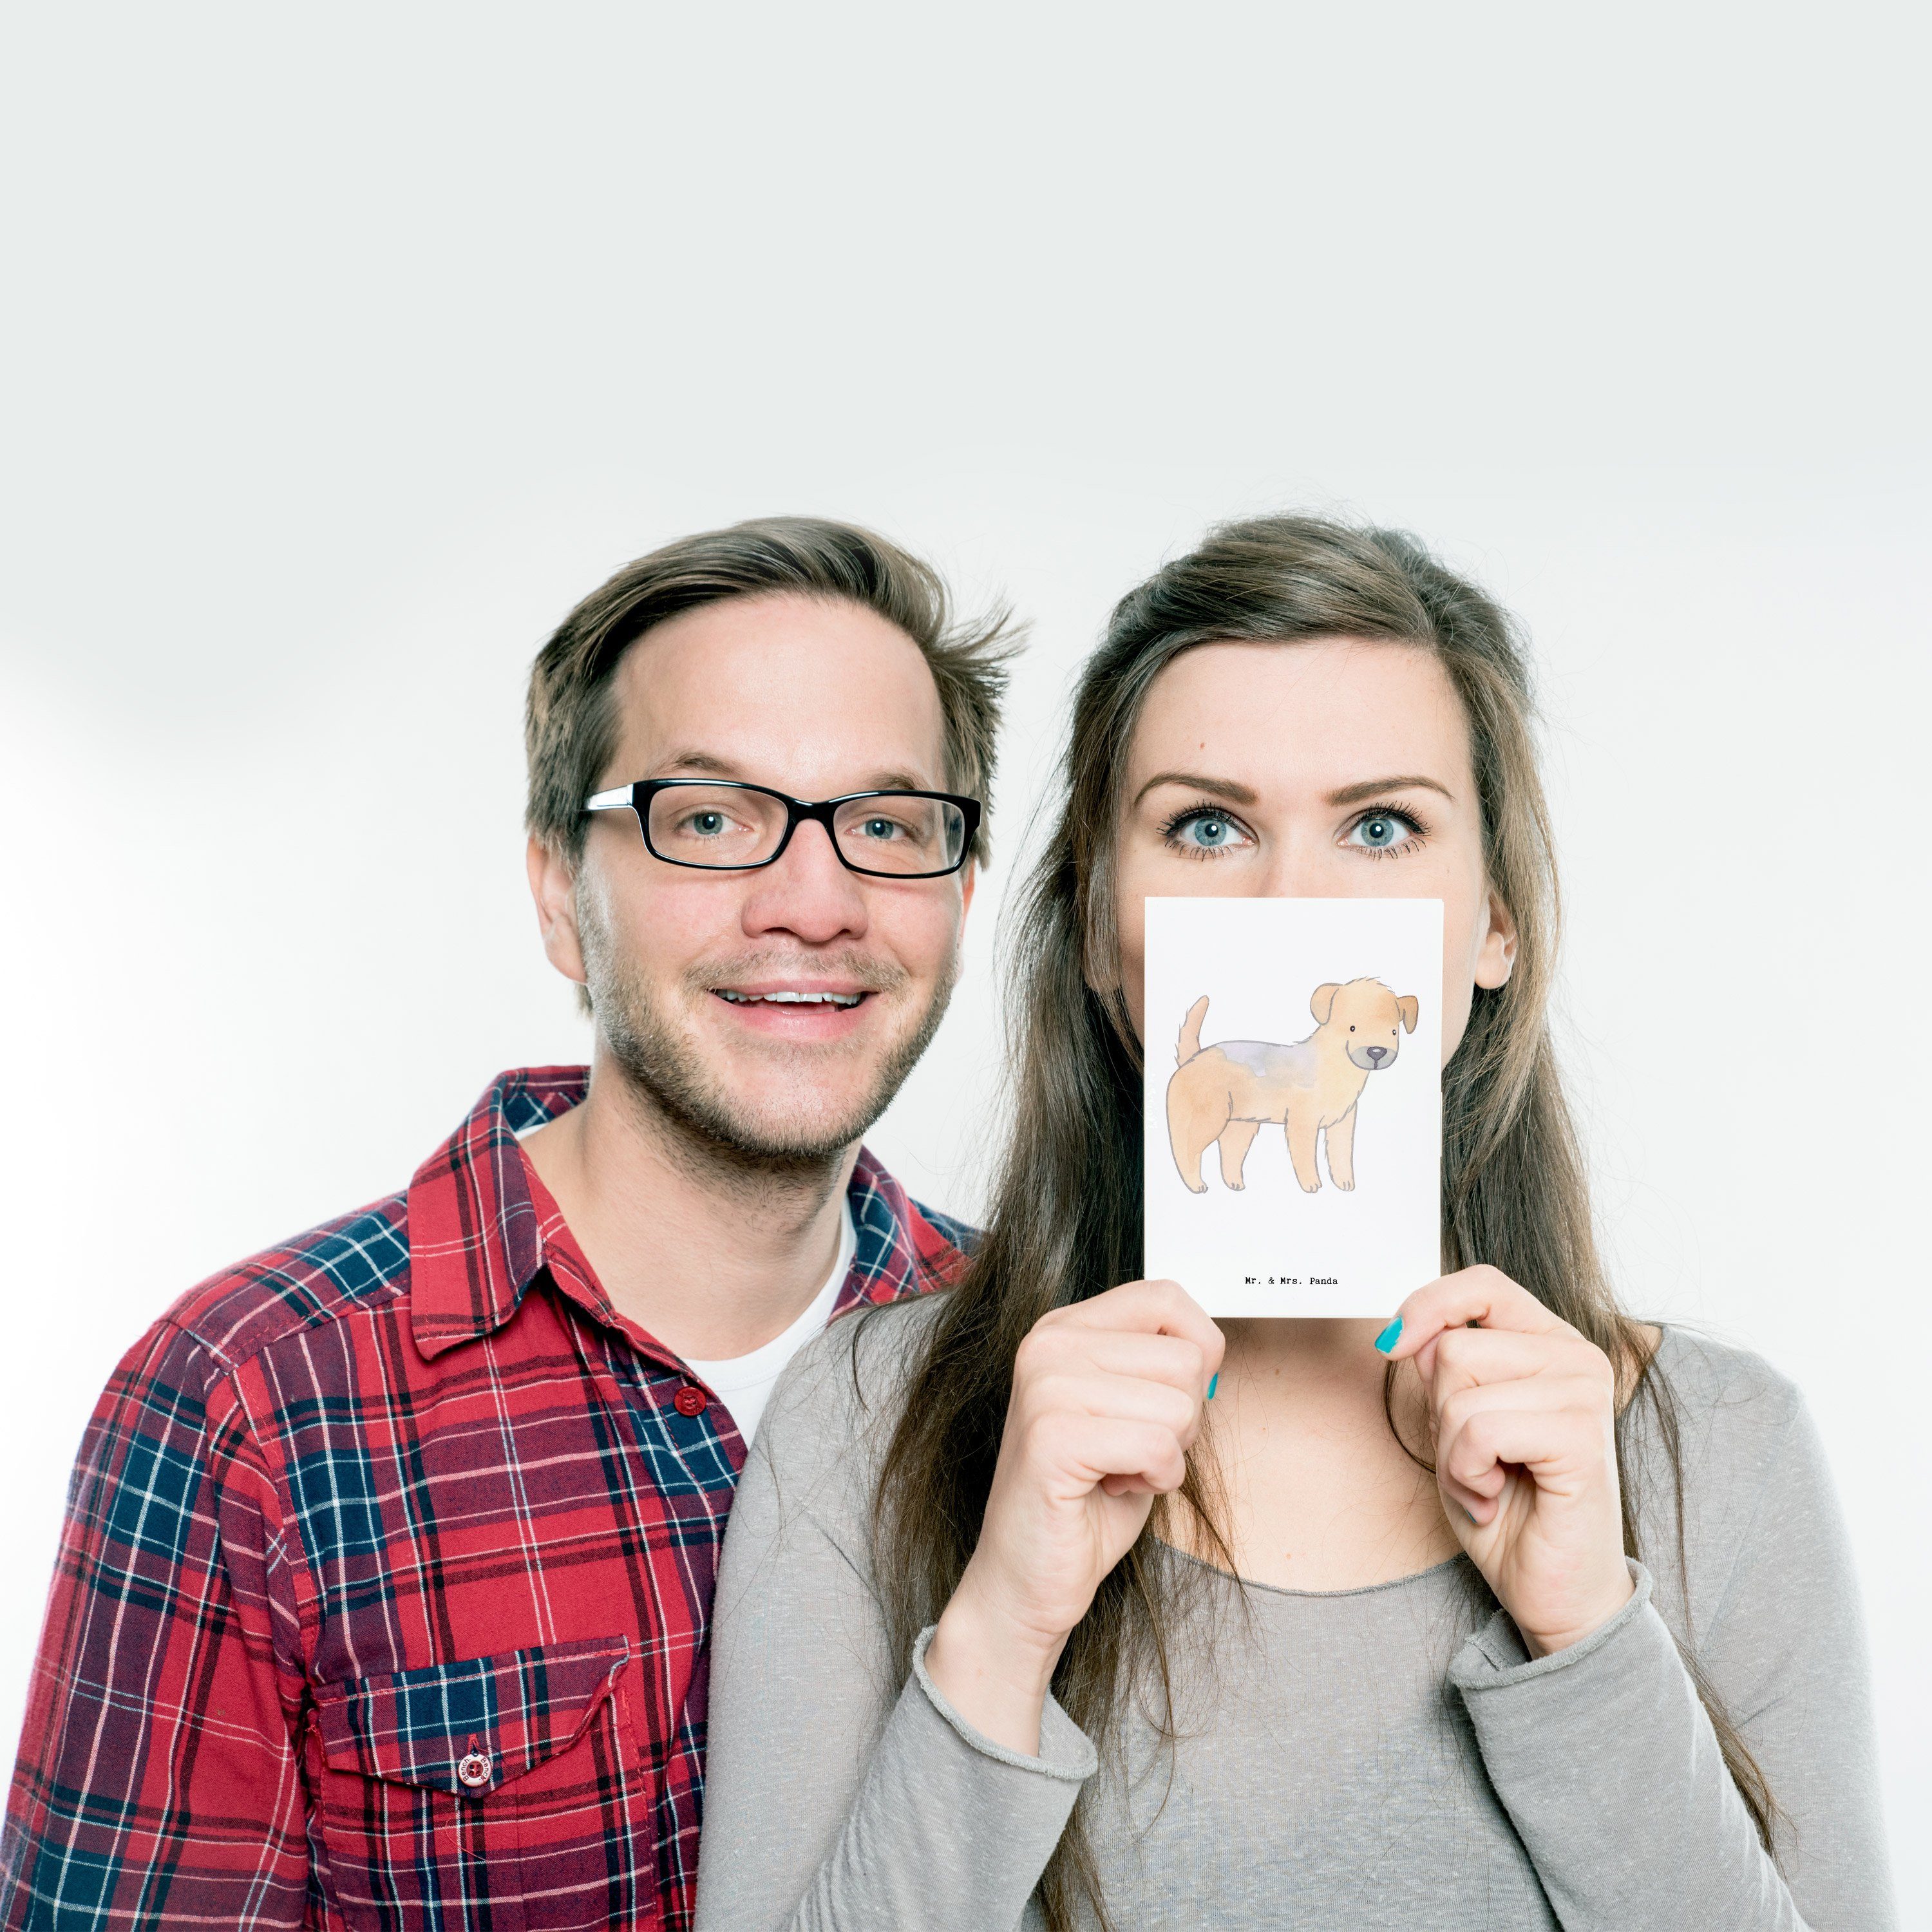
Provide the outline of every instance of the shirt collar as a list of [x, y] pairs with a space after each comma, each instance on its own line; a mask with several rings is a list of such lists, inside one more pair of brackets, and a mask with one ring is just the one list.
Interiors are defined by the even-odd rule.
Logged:
[[[531, 1282], [546, 1264], [543, 1205], [533, 1199], [530, 1175], [516, 1138], [580, 1104], [587, 1089], [588, 1070], [579, 1066], [513, 1070], [497, 1076], [453, 1135], [417, 1171], [408, 1192], [411, 1317], [416, 1346], [426, 1359], [494, 1331], [509, 1319]], [[834, 1310], [836, 1316], [864, 1303], [881, 1304], [953, 1283], [965, 1259], [869, 1153], [861, 1148], [848, 1188], [857, 1244]], [[616, 1321], [593, 1276], [562, 1231], [568, 1274], [585, 1276], [572, 1298], [604, 1320]]]
[[587, 1068], [552, 1066], [508, 1071], [496, 1077], [450, 1138], [416, 1171], [408, 1193], [411, 1318], [416, 1346], [425, 1358], [493, 1331], [508, 1319], [544, 1260], [540, 1225], [518, 1136], [579, 1105], [587, 1090]]
[[929, 1222], [902, 1187], [868, 1151], [861, 1148], [848, 1190], [856, 1238], [854, 1256], [833, 1311], [834, 1318], [862, 1304], [883, 1304], [955, 1284], [965, 1269], [967, 1256]]

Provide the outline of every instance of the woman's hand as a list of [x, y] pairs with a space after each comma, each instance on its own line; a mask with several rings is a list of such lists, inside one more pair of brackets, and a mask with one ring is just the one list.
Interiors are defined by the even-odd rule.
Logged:
[[1624, 1560], [1614, 1431], [1618, 1378], [1607, 1356], [1498, 1269], [1478, 1265], [1442, 1278], [1409, 1297], [1400, 1311], [1401, 1328], [1389, 1358], [1414, 1362], [1427, 1402], [1441, 1496], [1452, 1528], [1534, 1656], [1566, 1648], [1599, 1628], [1627, 1603], [1634, 1588]]
[[1018, 1349], [1005, 1426], [978, 1544], [958, 1587], [940, 1618], [925, 1662], [934, 1684], [962, 1716], [989, 1737], [1028, 1756], [1037, 1754], [1040, 1718], [1054, 1668], [1068, 1635], [1085, 1613], [1100, 1584], [1142, 1533], [1156, 1494], [1174, 1492], [1184, 1479], [1186, 1454], [1199, 1432], [1204, 1395], [1222, 1361], [1220, 1331], [1185, 1292], [1170, 1280], [1130, 1282], [1042, 1317]]

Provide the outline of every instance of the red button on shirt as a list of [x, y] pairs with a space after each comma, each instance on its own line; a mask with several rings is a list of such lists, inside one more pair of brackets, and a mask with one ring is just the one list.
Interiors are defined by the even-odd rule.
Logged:
[[687, 1384], [679, 1389], [674, 1398], [674, 1406], [680, 1414], [688, 1418], [694, 1418], [703, 1413], [708, 1404], [708, 1396], [702, 1389], [693, 1384]]

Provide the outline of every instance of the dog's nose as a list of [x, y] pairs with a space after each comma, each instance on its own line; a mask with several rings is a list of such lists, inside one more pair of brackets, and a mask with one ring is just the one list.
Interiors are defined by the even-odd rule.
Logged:
[[1388, 1052], [1387, 1048], [1379, 1046], [1370, 1046], [1366, 1049], [1371, 1060], [1378, 1064]]

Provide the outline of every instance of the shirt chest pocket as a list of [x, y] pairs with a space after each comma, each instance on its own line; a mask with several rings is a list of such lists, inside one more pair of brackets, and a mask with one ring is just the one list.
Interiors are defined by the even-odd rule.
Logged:
[[320, 1754], [316, 1814], [328, 1862], [324, 1884], [340, 1923], [359, 1931], [476, 1926], [498, 1932], [650, 1922], [656, 1916], [652, 1847], [634, 1824], [649, 1815], [620, 1681], [631, 1653], [625, 1637], [538, 1646], [322, 1686], [316, 1696], [314, 1728]]

